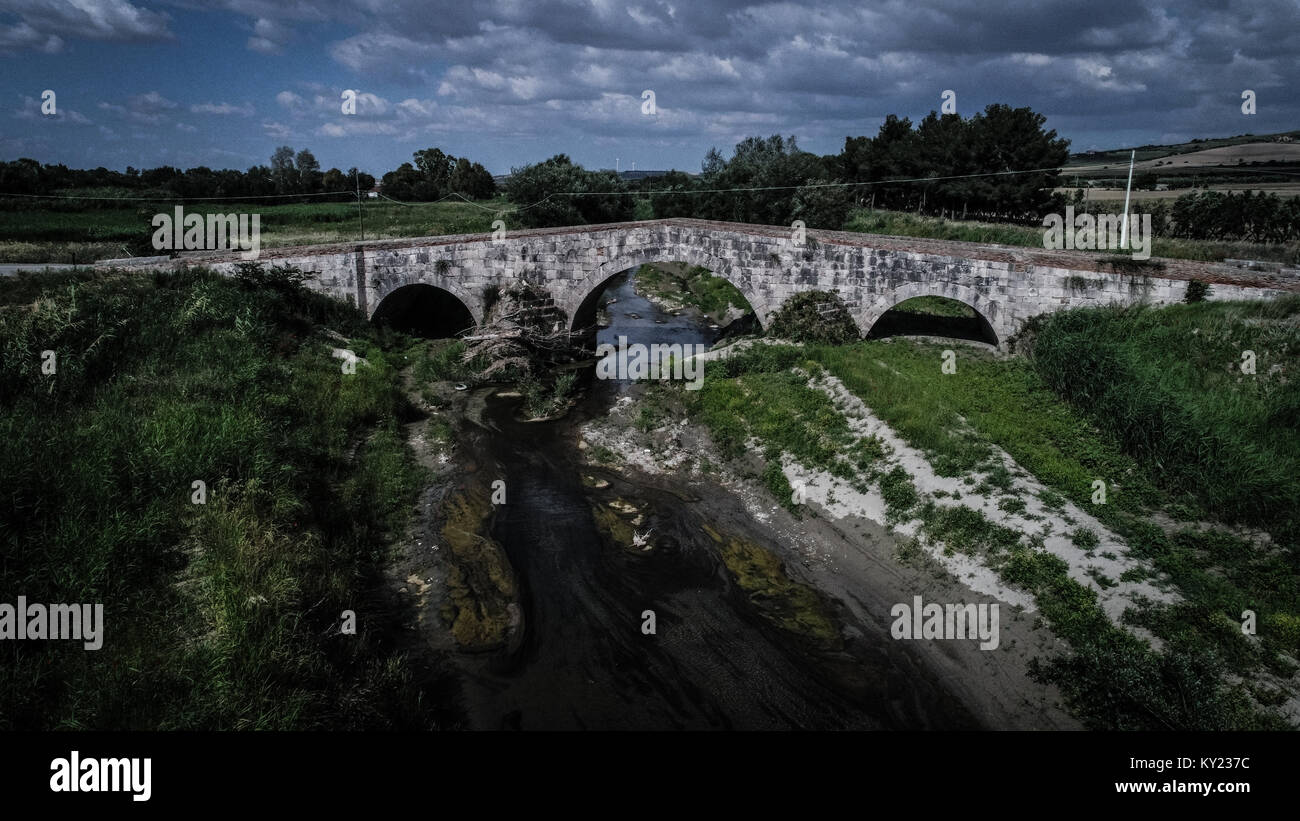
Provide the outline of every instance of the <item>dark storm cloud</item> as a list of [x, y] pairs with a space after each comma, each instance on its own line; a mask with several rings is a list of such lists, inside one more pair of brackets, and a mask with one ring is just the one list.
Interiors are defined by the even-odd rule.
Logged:
[[[439, 97], [452, 97], [467, 105], [565, 111], [599, 133], [615, 134], [628, 123], [608, 102], [611, 94], [631, 105], [642, 87], [655, 89], [661, 111], [673, 111], [677, 128], [664, 129], [665, 135], [693, 123], [773, 124], [785, 131], [819, 132], [825, 126], [860, 123], [864, 131], [890, 111], [919, 116], [938, 106], [944, 88], [958, 92], [959, 110], [969, 114], [994, 100], [1032, 106], [1048, 114], [1088, 123], [1096, 134], [1109, 128], [1166, 132], [1172, 127], [1211, 133], [1268, 122], [1281, 129], [1297, 114], [1295, 95], [1284, 81], [1300, 67], [1300, 11], [1294, 2], [1185, 4], [1169, 11], [1159, 4], [1116, 0], [1020, 0], [974, 7], [965, 0], [819, 3], [815, 8], [793, 3], [671, 2], [615, 3], [546, 0], [462, 5], [445, 21], [404, 3], [390, 11], [374, 9], [367, 30], [335, 46], [334, 58], [363, 75], [421, 61]], [[1240, 91], [1267, 89], [1273, 109], [1257, 122], [1239, 120]]]
[[[729, 0], [472, 0], [434, 4], [417, 0], [187, 0], [169, 3], [170, 11], [127, 0], [16, 0], [0, 11], [0, 52], [57, 52], [75, 39], [128, 40], [200, 37], [207, 32], [178, 29], [178, 15], [224, 15], [242, 34], [229, 48], [276, 62], [278, 69], [222, 94], [221, 104], [246, 115], [256, 109], [265, 138], [300, 141], [366, 138], [394, 158], [429, 140], [496, 141], [496, 171], [561, 145], [623, 145], [680, 167], [694, 167], [710, 144], [726, 148], [744, 136], [794, 132], [812, 150], [835, 151], [847, 135], [872, 134], [889, 112], [916, 119], [939, 107], [944, 89], [956, 91], [959, 112], [970, 115], [994, 101], [1035, 108], [1079, 149], [1176, 134], [1199, 136], [1296, 128], [1300, 104], [1291, 82], [1300, 72], [1300, 4], [1292, 0], [1204, 0], [1171, 6], [1140, 0], [1019, 0], [974, 4], [966, 0], [837, 0], [815, 4]], [[129, 94], [159, 93], [179, 102], [175, 109], [151, 110], [147, 101], [107, 101], [103, 110], [141, 122], [161, 121], [183, 132], [215, 103], [210, 97], [190, 99], [179, 87], [129, 88]], [[345, 87], [365, 92], [357, 117], [340, 117], [337, 100]], [[1247, 118], [1238, 110], [1243, 89], [1257, 92], [1260, 113]], [[659, 111], [652, 118], [641, 114], [641, 92], [653, 89]]]

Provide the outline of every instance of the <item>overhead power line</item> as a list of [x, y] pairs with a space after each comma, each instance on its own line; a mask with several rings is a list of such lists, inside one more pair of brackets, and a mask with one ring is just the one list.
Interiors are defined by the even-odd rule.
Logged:
[[[531, 209], [556, 197], [569, 196], [646, 196], [746, 192], [813, 188], [865, 186], [1021, 174], [1041, 173], [1063, 170], [1059, 168], [1041, 168], [1036, 169], [989, 172], [974, 174], [924, 177], [856, 182], [809, 183], [797, 185], [744, 187], [682, 190], [674, 189], [661, 189], [646, 191], [585, 191], [553, 192], [537, 202], [508, 209], [497, 209], [474, 202], [459, 192], [452, 192], [434, 201], [410, 203], [400, 201], [379, 193], [380, 198], [405, 206], [423, 206], [434, 205], [454, 197], [480, 209], [500, 213], [510, 213]], [[176, 201], [218, 201], [307, 197], [343, 196], [354, 197], [356, 192], [349, 190], [309, 193], [191, 197], [114, 197], [0, 192], [0, 196], [7, 196], [40, 199], [167, 202]]]
[[352, 197], [353, 191], [328, 192], [289, 194], [236, 195], [226, 196], [192, 197], [181, 196], [175, 197], [114, 197], [18, 193], [0, 192], [0, 196], [43, 199], [87, 200], [98, 201], [134, 201], [157, 202], [188, 201], [226, 201], [233, 200], [336, 196], [345, 195]]
[[[763, 186], [699, 189], [667, 189], [612, 191], [581, 191], [553, 192], [538, 201], [525, 205], [502, 209], [483, 205], [470, 199], [460, 192], [452, 192], [432, 201], [410, 203], [401, 201], [378, 192], [378, 198], [406, 207], [432, 206], [454, 198], [478, 209], [499, 214], [515, 213], [532, 209], [558, 197], [605, 196], [672, 196], [828, 188], [864, 187], [1056, 172], [1066, 171], [1069, 167], [1048, 167], [1043, 168], [851, 182], [808, 183], [797, 185]], [[343, 196], [359, 198], [359, 193], [349, 190], [295, 194], [244, 195], [212, 197], [114, 197], [16, 193], [0, 192], [0, 196], [38, 199], [167, 202], [248, 200]], [[1277, 170], [1230, 168], [1233, 173], [1242, 172], [1300, 177], [1300, 173]]]

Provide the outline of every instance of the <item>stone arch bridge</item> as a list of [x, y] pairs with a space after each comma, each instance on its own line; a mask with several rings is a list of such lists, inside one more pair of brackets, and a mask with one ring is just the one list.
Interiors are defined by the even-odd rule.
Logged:
[[[659, 220], [485, 234], [444, 236], [263, 250], [260, 259], [269, 264], [291, 264], [316, 274], [310, 287], [356, 304], [371, 317], [386, 299], [414, 285], [431, 285], [457, 298], [476, 323], [483, 318], [491, 288], [522, 278], [544, 288], [575, 330], [594, 314], [595, 297], [609, 278], [646, 262], [669, 261], [700, 265], [732, 282], [746, 296], [763, 326], [788, 298], [801, 291], [826, 290], [841, 296], [863, 336], [888, 309], [906, 299], [927, 294], [955, 299], [975, 308], [1003, 347], [1032, 316], [1067, 308], [1142, 301], [1158, 304], [1182, 301], [1190, 279], [1212, 283], [1211, 299], [1273, 298], [1283, 292], [1300, 290], [1300, 271], [1267, 265], [1240, 265], [1161, 259], [1140, 263], [1124, 257], [808, 229], [804, 243], [796, 244], [790, 228], [686, 219]], [[166, 265], [206, 265], [229, 272], [239, 260], [231, 253], [189, 252]]]

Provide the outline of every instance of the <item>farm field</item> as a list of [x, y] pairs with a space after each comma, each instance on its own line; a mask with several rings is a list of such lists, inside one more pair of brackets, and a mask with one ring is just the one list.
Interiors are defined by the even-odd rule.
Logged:
[[[1185, 187], [1163, 191], [1143, 190], [1132, 190], [1131, 201], [1173, 200], [1193, 192], [1206, 190], [1227, 193], [1239, 193], [1247, 191], [1275, 194], [1280, 197], [1293, 197], [1300, 196], [1300, 182], [1292, 183], [1265, 183], [1251, 184], [1244, 182], [1240, 184], [1212, 184], [1194, 189]], [[1093, 188], [1059, 187], [1053, 190], [1067, 196], [1078, 190], [1084, 191], [1086, 201], [1123, 202], [1125, 192], [1123, 188]]]
[[[265, 248], [353, 241], [361, 239], [363, 226], [365, 239], [429, 236], [490, 231], [497, 210], [510, 207], [501, 199], [480, 203], [452, 202], [407, 204], [382, 201], [365, 201], [359, 217], [356, 203], [316, 203], [275, 205], [197, 204], [184, 206], [186, 212], [203, 214], [240, 212], [260, 214], [261, 246]], [[69, 211], [52, 208], [8, 207], [3, 206], [26, 206], [27, 202], [0, 201], [0, 263], [43, 262], [83, 264], [101, 259], [151, 255], [152, 217], [159, 213], [172, 214], [176, 203], [145, 201], [134, 207]]]

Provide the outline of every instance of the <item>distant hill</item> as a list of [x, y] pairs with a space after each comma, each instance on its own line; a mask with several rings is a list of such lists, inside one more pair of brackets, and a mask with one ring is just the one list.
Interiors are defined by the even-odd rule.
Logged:
[[[1130, 152], [1136, 150], [1136, 160], [1140, 163], [1151, 161], [1150, 168], [1154, 168], [1154, 161], [1178, 156], [1180, 160], [1164, 164], [1177, 166], [1236, 165], [1242, 159], [1245, 163], [1274, 161], [1295, 162], [1298, 156], [1288, 146], [1300, 145], [1300, 130], [1265, 135], [1245, 134], [1225, 138], [1197, 139], [1184, 143], [1168, 145], [1147, 145], [1119, 148], [1101, 151], [1088, 151], [1072, 154], [1066, 168], [1083, 171], [1085, 166], [1112, 165], [1116, 163], [1128, 164]], [[1196, 160], [1186, 155], [1201, 154]], [[1241, 152], [1233, 152], [1233, 148], [1241, 148]], [[1219, 150], [1214, 154], [1207, 154], [1212, 150]]]
[[1195, 190], [1211, 190], [1223, 192], [1259, 191], [1286, 197], [1300, 196], [1300, 130], [1264, 135], [1245, 134], [1227, 138], [1199, 139], [1174, 145], [1153, 145], [1073, 154], [1062, 175], [1062, 185], [1056, 190], [1067, 193], [1075, 189], [1088, 189], [1088, 199], [1117, 200], [1124, 197], [1130, 152], [1136, 152], [1132, 195], [1138, 200], [1173, 199]]
[[[634, 181], [667, 175], [670, 170], [624, 170], [617, 172], [619, 178], [625, 181]], [[498, 186], [504, 185], [509, 179], [510, 174], [494, 175], [493, 178]], [[693, 178], [700, 175], [696, 173], [682, 172]], [[598, 169], [603, 172], [615, 173], [613, 169]]]
[[[657, 177], [670, 173], [670, 171], [664, 170], [626, 170], [617, 172], [620, 179], [627, 181], [631, 181]], [[687, 172], [682, 172], [691, 177], [698, 177], [698, 174]], [[613, 169], [601, 169], [602, 171], [613, 172]]]

